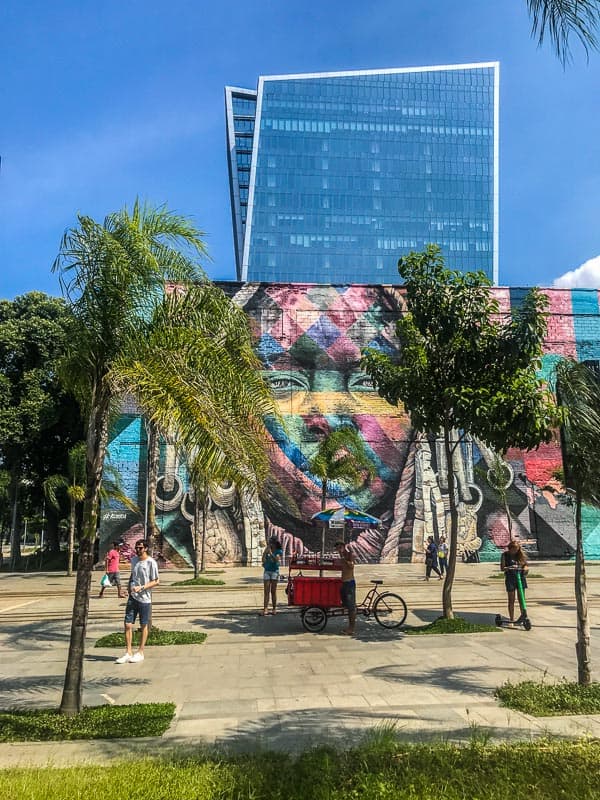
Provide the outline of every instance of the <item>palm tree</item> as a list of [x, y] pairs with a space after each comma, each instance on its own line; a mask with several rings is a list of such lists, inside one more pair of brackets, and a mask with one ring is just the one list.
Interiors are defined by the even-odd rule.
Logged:
[[116, 359], [124, 354], [134, 336], [143, 325], [153, 304], [161, 297], [166, 280], [188, 281], [204, 277], [196, 259], [206, 253], [201, 232], [186, 218], [168, 211], [165, 207], [155, 208], [136, 201], [131, 211], [126, 208], [106, 216], [103, 225], [86, 216], [78, 215], [78, 225], [65, 232], [53, 269], [57, 272], [72, 315], [72, 328], [62, 373], [65, 384], [75, 393], [86, 413], [86, 484], [83, 519], [68, 659], [60, 711], [71, 716], [81, 709], [83, 654], [88, 612], [88, 601], [93, 563], [93, 543], [96, 533], [99, 494], [108, 439], [110, 412], [119, 395], [110, 376]]
[[569, 36], [573, 33], [582, 45], [588, 56], [590, 49], [598, 48], [598, 40], [596, 34], [600, 21], [600, 0], [527, 0], [527, 5], [532, 23], [532, 36], [537, 36], [538, 46], [541, 46], [548, 32], [555, 52], [564, 67], [571, 59], [571, 50], [569, 42]]
[[246, 314], [216, 286], [206, 283], [166, 295], [156, 309], [146, 331], [130, 343], [130, 349], [114, 364], [114, 379], [121, 389], [134, 395], [150, 423], [167, 436], [186, 456], [195, 499], [194, 529], [195, 575], [204, 569], [204, 550], [208, 489], [209, 483], [227, 481], [252, 494], [259, 491], [268, 473], [267, 436], [263, 420], [265, 415], [278, 416], [277, 408], [270, 389], [262, 378], [259, 361], [254, 352]]
[[86, 442], [80, 442], [70, 449], [68, 455], [68, 476], [56, 474], [49, 477], [43, 483], [44, 494], [49, 504], [57, 510], [61, 509], [57, 492], [62, 491], [66, 492], [69, 502], [69, 519], [67, 575], [72, 577], [73, 571], [73, 559], [75, 536], [77, 505], [83, 502], [85, 498], [85, 474]]
[[[53, 475], [46, 479], [43, 484], [44, 493], [47, 501], [55, 510], [60, 510], [59, 492], [66, 492], [69, 502], [67, 576], [73, 576], [73, 562], [76, 526], [77, 506], [84, 502], [86, 484], [85, 477], [86, 455], [86, 442], [80, 442], [68, 451], [68, 475]], [[115, 500], [132, 511], [139, 512], [137, 505], [128, 497], [123, 492], [118, 471], [113, 465], [105, 464], [103, 471], [103, 479], [99, 495], [100, 501]]]
[[585, 364], [565, 359], [558, 363], [556, 370], [558, 402], [566, 412], [563, 425], [564, 461], [566, 480], [569, 486], [567, 493], [573, 497], [575, 506], [576, 548], [575, 575], [575, 591], [577, 611], [577, 636], [576, 649], [578, 668], [578, 683], [585, 685], [591, 684], [590, 647], [590, 627], [588, 615], [586, 580], [582, 525], [582, 504], [587, 503], [600, 508], [600, 464], [597, 456], [600, 451], [600, 378]]
[[[321, 481], [321, 511], [326, 509], [327, 499], [331, 483], [342, 483], [351, 491], [362, 483], [366, 473], [371, 478], [375, 473], [375, 468], [366, 450], [365, 443], [356, 429], [350, 426], [346, 426], [332, 431], [322, 439], [316, 453], [310, 461], [310, 470], [315, 477]], [[325, 550], [325, 525], [323, 525], [322, 534], [322, 556]]]

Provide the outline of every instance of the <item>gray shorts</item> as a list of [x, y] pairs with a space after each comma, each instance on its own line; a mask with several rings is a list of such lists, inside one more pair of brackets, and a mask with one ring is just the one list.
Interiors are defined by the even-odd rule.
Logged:
[[263, 580], [264, 582], [273, 581], [277, 582], [279, 579], [279, 572], [277, 571], [269, 571], [265, 570], [263, 574]]
[[345, 581], [341, 584], [341, 601], [343, 606], [350, 612], [356, 611], [356, 584], [354, 579]]
[[112, 586], [116, 586], [120, 589], [121, 588], [121, 584], [120, 573], [117, 571], [118, 572], [108, 573], [107, 572], [109, 580]]

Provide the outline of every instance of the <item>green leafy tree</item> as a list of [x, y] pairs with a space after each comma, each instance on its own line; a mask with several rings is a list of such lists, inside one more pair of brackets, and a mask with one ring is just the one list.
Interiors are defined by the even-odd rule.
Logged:
[[527, 0], [527, 6], [532, 22], [532, 36], [537, 37], [538, 46], [542, 45], [546, 35], [548, 34], [555, 52], [564, 67], [572, 58], [570, 43], [571, 34], [576, 37], [588, 55], [590, 49], [596, 49], [598, 45], [597, 32], [600, 22], [600, 0]]
[[152, 304], [161, 298], [166, 280], [187, 281], [204, 277], [196, 259], [205, 253], [202, 234], [188, 219], [167, 210], [144, 205], [136, 201], [131, 211], [126, 208], [106, 216], [103, 225], [86, 216], [78, 215], [78, 226], [66, 230], [53, 270], [57, 271], [72, 315], [72, 325], [62, 372], [65, 383], [77, 396], [85, 410], [86, 424], [86, 487], [68, 659], [60, 709], [62, 714], [73, 715], [81, 709], [83, 656], [88, 613], [88, 602], [93, 564], [93, 544], [96, 534], [99, 497], [108, 438], [110, 413], [120, 397], [112, 379], [113, 364], [125, 353], [151, 313]]
[[[67, 450], [81, 437], [82, 425], [80, 413], [74, 397], [61, 386], [58, 376], [58, 365], [66, 349], [70, 322], [70, 313], [63, 300], [50, 297], [40, 292], [32, 292], [9, 301], [0, 301], [0, 465], [11, 475], [9, 495], [12, 510], [11, 563], [13, 569], [20, 558], [19, 508], [23, 499], [40, 508], [42, 501], [42, 482], [48, 475], [64, 470]], [[58, 547], [55, 524], [52, 530], [54, 547]]]
[[46, 498], [50, 505], [57, 510], [60, 510], [59, 493], [63, 492], [67, 495], [69, 503], [69, 523], [67, 565], [67, 576], [73, 576], [73, 556], [74, 550], [77, 506], [85, 500], [85, 476], [86, 442], [80, 442], [69, 451], [68, 466], [68, 475], [56, 474], [48, 477], [44, 482], [44, 490]]
[[578, 669], [578, 683], [585, 685], [591, 684], [590, 627], [589, 623], [582, 524], [582, 508], [583, 502], [600, 508], [600, 461], [598, 457], [600, 450], [600, 378], [585, 364], [566, 359], [559, 362], [556, 369], [558, 401], [566, 412], [562, 430], [564, 463], [568, 494], [572, 497], [575, 507], [576, 549], [575, 574], [575, 590], [577, 613], [577, 636], [576, 649]]
[[[317, 451], [310, 462], [310, 472], [321, 481], [321, 510], [325, 510], [329, 491], [332, 483], [344, 485], [350, 492], [362, 483], [366, 473], [371, 477], [375, 474], [374, 466], [366, 450], [364, 442], [355, 428], [348, 426], [330, 432], [320, 442]], [[322, 554], [325, 550], [325, 524], [322, 533]]]
[[502, 319], [497, 301], [489, 289], [490, 283], [483, 273], [463, 273], [446, 269], [438, 246], [429, 245], [423, 253], [411, 253], [399, 261], [399, 272], [403, 280], [408, 310], [397, 323], [396, 332], [400, 345], [400, 352], [396, 363], [387, 355], [372, 349], [364, 352], [363, 365], [382, 397], [394, 405], [402, 403], [410, 416], [413, 427], [421, 434], [441, 435], [444, 449], [450, 523], [449, 561], [443, 589], [443, 610], [445, 618], [453, 618], [451, 593], [455, 574], [458, 536], [458, 514], [453, 454], [466, 434], [477, 438], [503, 456], [509, 447], [530, 450], [551, 439], [559, 418], [553, 399], [537, 375], [546, 325], [545, 310], [547, 299], [533, 288], [508, 320]]

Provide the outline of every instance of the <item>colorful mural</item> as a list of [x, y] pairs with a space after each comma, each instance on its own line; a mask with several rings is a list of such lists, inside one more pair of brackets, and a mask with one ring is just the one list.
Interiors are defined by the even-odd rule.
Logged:
[[[238, 495], [233, 486], [211, 486], [206, 545], [209, 563], [257, 564], [265, 538], [274, 533], [281, 539], [285, 553], [319, 549], [321, 533], [309, 520], [320, 508], [320, 481], [310, 474], [309, 462], [324, 434], [351, 424], [363, 438], [376, 472], [348, 495], [342, 486], [331, 486], [331, 502], [345, 502], [382, 519], [378, 528], [350, 532], [351, 545], [359, 561], [391, 563], [422, 560], [426, 536], [447, 534], [448, 499], [442, 446], [436, 439], [416, 435], [406, 414], [381, 399], [359, 365], [362, 347], [376, 347], [392, 355], [396, 352], [395, 323], [405, 304], [399, 287], [370, 285], [221, 284], [222, 288], [249, 314], [266, 378], [276, 396], [284, 425], [269, 419], [271, 473], [262, 502]], [[501, 481], [491, 470], [496, 456], [480, 442], [467, 439], [455, 452], [455, 469], [458, 477], [459, 557], [495, 561], [510, 537], [506, 507], [510, 508], [512, 535], [518, 535], [532, 557], [563, 557], [572, 555], [575, 537], [572, 510], [559, 501], [562, 461], [559, 440], [530, 453], [508, 451]], [[549, 375], [557, 358], [569, 355], [588, 361], [600, 359], [600, 314], [596, 290], [548, 290], [550, 313], [543, 369]], [[189, 490], [185, 468], [173, 446], [162, 446], [157, 505], [157, 523], [161, 533], [160, 550], [167, 566], [193, 562], [193, 495]], [[145, 505], [146, 439], [144, 424], [134, 408], [128, 408], [112, 435], [111, 461], [120, 469], [126, 487], [142, 509]], [[133, 541], [144, 530], [144, 519], [110, 508], [102, 516], [101, 537], [104, 546], [117, 535]], [[600, 557], [600, 518], [590, 509], [585, 510], [587, 557]], [[526, 290], [494, 288], [504, 314], [518, 305]], [[327, 546], [332, 548], [338, 532], [329, 532]]]

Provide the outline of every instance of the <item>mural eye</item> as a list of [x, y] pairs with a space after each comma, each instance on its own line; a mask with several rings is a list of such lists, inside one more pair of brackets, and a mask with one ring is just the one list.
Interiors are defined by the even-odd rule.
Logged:
[[361, 373], [356, 373], [350, 376], [348, 383], [348, 387], [350, 391], [366, 391], [371, 392], [375, 391], [375, 387], [371, 378], [367, 374], [360, 372]]
[[263, 374], [266, 381], [275, 393], [308, 391], [309, 387], [307, 382], [302, 375], [291, 373], [285, 373], [267, 372]]

